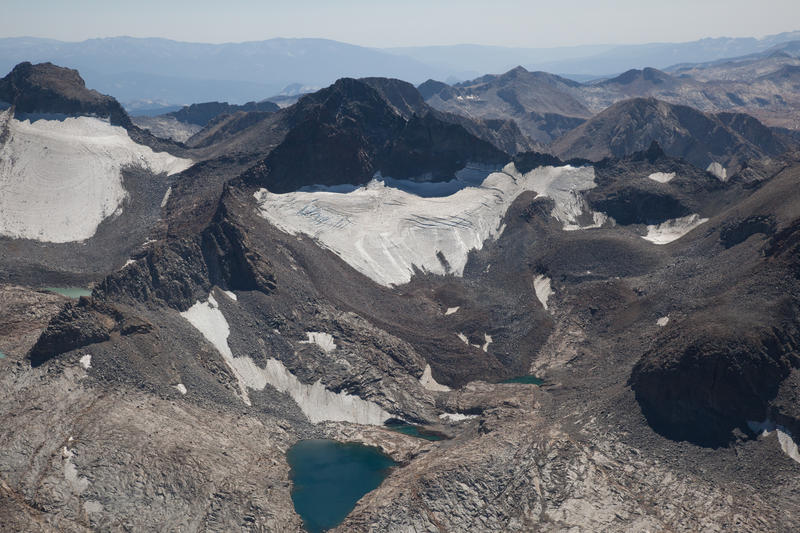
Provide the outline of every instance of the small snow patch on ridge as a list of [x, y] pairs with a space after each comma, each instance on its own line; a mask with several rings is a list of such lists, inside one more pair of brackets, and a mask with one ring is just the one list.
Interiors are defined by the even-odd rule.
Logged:
[[90, 354], [86, 354], [81, 357], [79, 361], [80, 365], [86, 370], [87, 370], [92, 367], [91, 363], [91, 359], [92, 357]]
[[545, 310], [548, 310], [548, 301], [553, 292], [552, 290], [550, 278], [543, 275], [539, 275], [533, 279], [534, 289], [537, 297]]
[[697, 227], [706, 222], [709, 218], [702, 218], [697, 214], [692, 214], [684, 217], [668, 220], [660, 224], [647, 226], [647, 233], [643, 238], [655, 244], [660, 245], [670, 243], [682, 237]]
[[220, 291], [224, 294], [229, 298], [234, 301], [237, 301], [238, 299], [236, 295], [236, 294], [231, 291], [223, 290], [224, 291]]
[[649, 175], [648, 178], [654, 181], [661, 183], [667, 183], [674, 179], [676, 175], [674, 172], [669, 173], [657, 172]]
[[706, 169], [706, 171], [711, 173], [721, 181], [727, 181], [727, 172], [726, 168], [721, 165], [720, 163], [716, 162], [712, 162]]
[[180, 383], [174, 386], [182, 395], [183, 395], [187, 394], [187, 390], [184, 384]]
[[665, 327], [669, 322], [670, 318], [667, 316], [663, 316], [665, 317], [661, 317], [656, 321], [657, 325], [661, 327]]
[[769, 433], [776, 432], [780, 447], [784, 453], [796, 462], [800, 463], [800, 450], [797, 443], [794, 440], [790, 431], [781, 425], [777, 425], [768, 419], [763, 422], [748, 421], [747, 423], [751, 430], [762, 435], [768, 435]]
[[448, 386], [439, 384], [432, 376], [431, 368], [429, 364], [426, 364], [423, 374], [420, 378], [420, 383], [425, 389], [437, 392], [442, 392], [452, 390]]
[[472, 415], [457, 413], [443, 413], [439, 415], [440, 419], [446, 420], [452, 422], [458, 422], [466, 420], [473, 419], [477, 417], [477, 415]]
[[460, 306], [455, 306], [457, 307], [451, 307], [446, 310], [444, 314], [447, 316], [456, 313], [460, 308]]
[[491, 344], [493, 340], [491, 336], [485, 333], [484, 336], [484, 345], [481, 347], [484, 352], [488, 352], [488, 348], [490, 344]]
[[333, 338], [330, 334], [322, 332], [306, 332], [307, 340], [299, 342], [302, 344], [315, 344], [325, 352], [329, 353], [333, 351], [337, 348]]

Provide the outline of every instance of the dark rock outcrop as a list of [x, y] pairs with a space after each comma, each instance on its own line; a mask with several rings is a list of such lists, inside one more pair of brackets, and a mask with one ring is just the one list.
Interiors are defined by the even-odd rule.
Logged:
[[100, 296], [122, 300], [131, 300], [147, 304], [160, 303], [181, 311], [188, 309], [194, 302], [205, 297], [212, 286], [216, 285], [227, 289], [244, 290], [256, 290], [268, 293], [275, 289], [276, 283], [268, 261], [250, 245], [248, 235], [228, 212], [223, 197], [213, 220], [202, 232], [190, 237], [176, 238], [154, 244], [131, 265], [105, 278], [95, 289]]
[[128, 128], [132, 125], [128, 116], [122, 107], [114, 98], [86, 88], [84, 81], [76, 70], [61, 67], [48, 63], [33, 64], [26, 62], [18, 64], [6, 77], [0, 79], [0, 101], [5, 101], [15, 106], [16, 112], [76, 115], [94, 115], [110, 119], [111, 123]]
[[128, 315], [116, 307], [105, 302], [93, 298], [81, 297], [77, 303], [70, 303], [53, 318], [28, 354], [32, 366], [38, 366], [63, 353], [92, 344], [109, 340], [112, 334], [129, 335], [146, 333], [152, 330], [153, 325], [137, 317]]
[[406, 119], [387, 103], [382, 94], [364, 81], [344, 78], [328, 88], [302, 98], [293, 113], [302, 117], [270, 155], [242, 176], [246, 182], [267, 188], [273, 192], [287, 192], [309, 185], [365, 184], [379, 171], [396, 178], [410, 178], [429, 174], [432, 180], [447, 180], [468, 162], [502, 164], [509, 156], [487, 142], [476, 138], [459, 125], [447, 123], [429, 114]]
[[678, 327], [671, 328], [654, 339], [653, 346], [634, 367], [630, 381], [645, 415], [653, 428], [671, 438], [707, 445], [723, 444], [731, 439], [733, 428], [747, 428], [747, 421], [764, 420], [771, 400], [776, 396], [781, 383], [793, 369], [800, 367], [800, 332], [791, 313], [785, 309], [786, 315], [759, 321], [757, 312], [745, 317], [721, 309], [713, 309], [690, 317]]
[[207, 125], [211, 120], [221, 115], [234, 113], [242, 111], [245, 112], [275, 112], [280, 109], [278, 105], [272, 102], [266, 101], [261, 102], [251, 102], [241, 105], [230, 104], [226, 102], [209, 102], [193, 104], [186, 106], [179, 110], [168, 114], [167, 115], [181, 122], [203, 126]]

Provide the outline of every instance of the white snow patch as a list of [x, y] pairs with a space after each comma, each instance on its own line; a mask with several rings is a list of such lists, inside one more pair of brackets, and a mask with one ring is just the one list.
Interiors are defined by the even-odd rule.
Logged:
[[136, 261], [133, 259], [128, 259], [125, 263], [122, 268], [124, 269], [125, 268], [130, 265], [135, 263]]
[[[502, 220], [511, 203], [524, 191], [534, 191], [555, 201], [552, 215], [566, 226], [578, 226], [577, 217], [584, 215], [584, 203], [578, 192], [595, 187], [593, 167], [540, 167], [522, 175], [511, 162], [500, 172], [491, 172], [478, 186], [466, 186], [447, 196], [422, 196], [386, 185], [397, 180], [373, 180], [365, 186], [346, 193], [327, 190], [300, 191], [276, 195], [263, 188], [255, 193], [260, 215], [285, 232], [295, 235], [304, 234], [313, 238], [322, 246], [331, 250], [357, 270], [377, 282], [386, 286], [406, 283], [410, 280], [415, 266], [422, 271], [442, 275], [449, 273], [436, 254], [441, 253], [446, 259], [452, 274], [462, 275], [470, 250], [481, 249], [485, 240], [498, 237], [502, 231]], [[413, 188], [421, 193], [426, 188], [442, 190], [441, 184], [416, 183]]]
[[665, 327], [669, 322], [670, 318], [667, 316], [663, 316], [665, 317], [661, 317], [656, 321], [657, 325], [661, 327]]
[[458, 422], [466, 420], [473, 419], [477, 417], [477, 415], [472, 415], [457, 413], [443, 413], [439, 415], [440, 419], [446, 420], [452, 422]]
[[790, 431], [784, 427], [776, 424], [768, 419], [763, 422], [748, 421], [747, 423], [752, 431], [766, 435], [774, 431], [777, 432], [777, 437], [781, 448], [784, 453], [796, 462], [800, 463], [800, 450], [797, 443], [794, 440]]
[[0, 235], [59, 243], [79, 241], [92, 237], [103, 220], [120, 213], [127, 194], [122, 183], [122, 168], [130, 166], [143, 168], [155, 174], [173, 174], [189, 167], [194, 162], [164, 153], [156, 153], [151, 148], [135, 143], [124, 128], [110, 125], [108, 121], [90, 117], [74, 117], [58, 120], [20, 121], [10, 117], [10, 110], [4, 113], [7, 120], [8, 138], [0, 148]]
[[87, 370], [92, 367], [91, 366], [91, 360], [92, 356], [89, 354], [87, 354], [82, 356], [79, 360], [80, 365], [86, 370]]
[[491, 336], [485, 333], [484, 336], [484, 344], [481, 348], [484, 352], [488, 352], [488, 348], [489, 344], [491, 344], [493, 340]]
[[307, 337], [307, 341], [300, 341], [301, 344], [315, 344], [325, 352], [329, 353], [333, 351], [337, 348], [333, 338], [330, 334], [322, 332], [306, 332]]
[[669, 173], [657, 172], [656, 173], [652, 173], [647, 177], [654, 181], [661, 183], [667, 183], [674, 179], [677, 174], [673, 172]]
[[721, 164], [717, 162], [713, 162], [709, 164], [706, 170], [715, 176], [722, 181], [727, 181], [727, 172], [726, 168], [721, 165]]
[[474, 344], [469, 342], [469, 338], [462, 332], [456, 334], [461, 341], [466, 345], [481, 349], [487, 353], [489, 344], [492, 342], [492, 337], [484, 332], [484, 345], [478, 344]]
[[548, 301], [553, 292], [551, 285], [551, 279], [543, 275], [539, 275], [534, 278], [533, 284], [536, 296], [541, 303], [544, 309], [548, 311]]
[[80, 494], [88, 488], [89, 484], [89, 480], [85, 477], [79, 475], [76, 467], [72, 461], [74, 453], [65, 446], [62, 449], [62, 458], [64, 461], [64, 477], [72, 489], [75, 494]]
[[182, 395], [183, 395], [187, 394], [187, 390], [184, 384], [180, 383], [174, 386]]
[[382, 425], [391, 415], [374, 403], [343, 392], [335, 393], [327, 389], [319, 380], [311, 385], [302, 384], [279, 360], [269, 359], [266, 367], [262, 372], [267, 382], [279, 391], [288, 394], [298, 405], [310, 422], [317, 423], [325, 421], [343, 421], [361, 424]]
[[[582, 194], [581, 191], [586, 189], [571, 189], [565, 193], [562, 191], [556, 191], [557, 196], [553, 197], [556, 202], [556, 206], [550, 215], [562, 222], [564, 231], [574, 231], [584, 229], [590, 229], [602, 227], [609, 219], [606, 214], [592, 211]], [[585, 218], [587, 214], [591, 214], [593, 222], [586, 224], [578, 221]], [[538, 194], [537, 198], [543, 196], [552, 196], [552, 194]]]
[[447, 316], [456, 313], [460, 308], [460, 306], [455, 306], [457, 307], [451, 307], [446, 310], [444, 314]]
[[708, 220], [708, 218], [702, 218], [697, 214], [692, 214], [684, 217], [668, 220], [660, 224], [647, 226], [647, 234], [643, 238], [658, 245], [666, 244], [677, 240]]
[[172, 191], [172, 186], [169, 186], [161, 202], [160, 207], [163, 209], [167, 204], [167, 203]]
[[334, 393], [326, 388], [319, 379], [313, 385], [302, 384], [279, 360], [269, 358], [265, 368], [261, 368], [249, 357], [234, 357], [227, 342], [230, 331], [229, 326], [212, 295], [210, 294], [207, 302], [197, 302], [188, 310], [180, 314], [185, 318], [218, 350], [238, 382], [242, 398], [246, 405], [251, 405], [247, 389], [262, 390], [269, 384], [280, 392], [288, 394], [298, 405], [310, 422], [315, 423], [326, 421], [343, 421], [362, 424], [380, 425], [391, 416], [377, 404], [343, 392]]
[[542, 303], [542, 307], [547, 311], [547, 302], [553, 294], [553, 288], [548, 277], [542, 274], [540, 274], [533, 279], [533, 289], [536, 294], [536, 298]]
[[431, 368], [429, 364], [426, 364], [423, 374], [420, 379], [420, 383], [425, 389], [438, 392], [448, 391], [452, 390], [448, 386], [439, 384], [432, 376]]
[[220, 291], [224, 294], [229, 298], [234, 301], [238, 301], [236, 294], [231, 291], [223, 290], [224, 291]]

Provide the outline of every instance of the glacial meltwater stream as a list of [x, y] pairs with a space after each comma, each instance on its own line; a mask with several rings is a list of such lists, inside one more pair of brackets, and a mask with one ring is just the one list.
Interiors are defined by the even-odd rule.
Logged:
[[336, 526], [344, 519], [363, 495], [378, 487], [396, 463], [376, 448], [354, 443], [341, 443], [331, 440], [304, 440], [298, 442], [287, 451], [287, 459], [291, 469], [289, 474], [293, 484], [292, 497], [295, 509], [303, 520], [306, 529], [311, 533], [321, 532]]

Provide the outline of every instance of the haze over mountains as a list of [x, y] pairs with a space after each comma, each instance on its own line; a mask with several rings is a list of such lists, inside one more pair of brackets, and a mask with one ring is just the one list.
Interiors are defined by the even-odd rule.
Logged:
[[[295, 499], [301, 490], [289, 455], [299, 441], [326, 440], [374, 448], [395, 461], [331, 523], [332, 531], [581, 531], [734, 531], [795, 533], [800, 507], [800, 142], [797, 34], [762, 39], [716, 39], [678, 45], [558, 49], [560, 64], [627, 64], [613, 75], [584, 83], [535, 68], [507, 49], [472, 49], [374, 50], [321, 40], [281, 40], [233, 45], [203, 45], [125, 38], [76, 42], [5, 40], [0, 45], [95, 68], [92, 75], [27, 56], [0, 79], [0, 421], [0, 531], [314, 531]], [[144, 88], [158, 87], [184, 105], [153, 116], [131, 116], [118, 95], [151, 101]], [[462, 53], [475, 54], [475, 63], [514, 59], [513, 65], [447, 82]], [[275, 103], [263, 98], [292, 83], [293, 96]], [[114, 89], [106, 95], [91, 79]]]
[[582, 80], [617, 74], [632, 68], [665, 68], [673, 64], [703, 62], [761, 52], [780, 44], [800, 38], [797, 32], [779, 34], [761, 39], [745, 38], [705, 39], [687, 43], [665, 43], [617, 46], [590, 46], [547, 49], [516, 49], [473, 45], [392, 49], [372, 49], [324, 39], [274, 39], [257, 42], [219, 44], [183, 43], [164, 39], [120, 37], [71, 42], [26, 37], [0, 39], [0, 71], [7, 72], [21, 61], [50, 62], [79, 70], [93, 88], [115, 97], [130, 109], [213, 101], [225, 101], [237, 104], [260, 100], [280, 93], [288, 86], [295, 84], [313, 89], [328, 85], [341, 76], [359, 77], [372, 76], [394, 77], [416, 84], [431, 78], [446, 81], [460, 81], [488, 73], [502, 73], [520, 64], [528, 69], [569, 74]]

